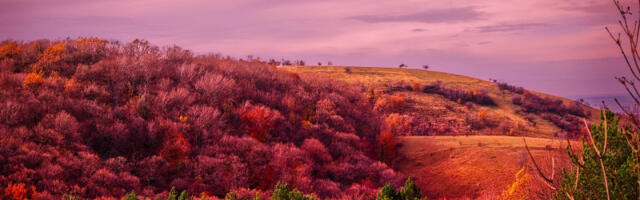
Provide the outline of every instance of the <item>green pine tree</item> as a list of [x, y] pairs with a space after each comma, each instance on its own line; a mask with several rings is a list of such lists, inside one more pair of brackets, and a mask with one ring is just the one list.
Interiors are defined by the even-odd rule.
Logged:
[[411, 177], [408, 177], [406, 181], [404, 187], [401, 189], [400, 194], [402, 200], [418, 200], [421, 198], [421, 194], [417, 186]]
[[137, 196], [135, 192], [135, 191], [132, 190], [129, 194], [128, 192], [123, 199], [124, 200], [138, 200]]
[[177, 196], [177, 193], [174, 187], [172, 187], [167, 198], [167, 200], [176, 200]]
[[[591, 132], [596, 147], [602, 156], [608, 184], [611, 199], [638, 199], [638, 181], [638, 175], [634, 170], [634, 165], [638, 159], [627, 144], [623, 134], [623, 130], [619, 125], [619, 117], [615, 116], [613, 112], [607, 111], [601, 117], [601, 122], [596, 125], [592, 125]], [[582, 152], [573, 153], [568, 146], [567, 151], [574, 166], [571, 172], [563, 170], [564, 174], [559, 189], [555, 195], [556, 199], [571, 199], [567, 196], [571, 196], [575, 199], [606, 199], [606, 190], [599, 157], [589, 138], [583, 138], [582, 143]], [[606, 144], [605, 141], [605, 129], [606, 131]], [[576, 173], [578, 169], [580, 174]]]
[[237, 200], [237, 195], [233, 192], [235, 191], [230, 191], [226, 194], [225, 199], [226, 200]]
[[178, 200], [191, 200], [191, 199], [186, 190], [183, 190], [178, 197]]
[[395, 187], [388, 183], [386, 185], [382, 187], [381, 191], [378, 194], [376, 198], [376, 200], [396, 200], [400, 199], [400, 197], [397, 192], [395, 188]]

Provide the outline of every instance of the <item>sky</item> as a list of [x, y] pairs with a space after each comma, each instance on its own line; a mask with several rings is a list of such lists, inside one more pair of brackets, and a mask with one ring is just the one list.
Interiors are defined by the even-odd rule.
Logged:
[[58, 39], [93, 36], [126, 42], [141, 38], [160, 46], [177, 45], [198, 53], [219, 53], [236, 57], [251, 55], [267, 58], [301, 59], [311, 63], [332, 61], [335, 65], [395, 67], [402, 63], [414, 68], [429, 65], [431, 70], [455, 73], [483, 79], [495, 79], [550, 94], [572, 98], [619, 95], [625, 91], [615, 80], [615, 76], [629, 75], [617, 48], [603, 27], [617, 28], [618, 15], [611, 0], [455, 0], [391, 0], [387, 1], [355, 0], [179, 0], [93, 0], [89, 1], [55, 0], [0, 0], [0, 40], [11, 39], [15, 40]]

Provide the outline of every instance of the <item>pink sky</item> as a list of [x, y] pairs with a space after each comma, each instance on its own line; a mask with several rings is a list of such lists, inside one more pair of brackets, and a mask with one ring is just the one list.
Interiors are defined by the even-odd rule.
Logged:
[[175, 44], [199, 53], [211, 52], [240, 57], [252, 55], [268, 58], [304, 59], [309, 63], [332, 61], [340, 65], [396, 67], [401, 62], [415, 68], [427, 63], [433, 70], [468, 75], [484, 79], [497, 79], [536, 90], [566, 97], [623, 93], [623, 89], [612, 77], [627, 74], [616, 48], [604, 30], [605, 26], [615, 27], [618, 18], [611, 0], [515, 0], [511, 1], [493, 0], [440, 0], [372, 1], [350, 0], [303, 0], [171, 1], [112, 0], [77, 1], [65, 0], [53, 1], [1, 0], [0, 5], [0, 39], [30, 40], [43, 38], [58, 39], [69, 37], [94, 36], [125, 41], [142, 38], [161, 46]]

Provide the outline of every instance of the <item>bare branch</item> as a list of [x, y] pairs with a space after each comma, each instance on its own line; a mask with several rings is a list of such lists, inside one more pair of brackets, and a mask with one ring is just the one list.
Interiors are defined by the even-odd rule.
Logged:
[[533, 156], [528, 146], [525, 138], [523, 136], [523, 142], [524, 140], [525, 147], [536, 169], [536, 170], [546, 183], [551, 189], [556, 190], [556, 187], [552, 185], [553, 183], [553, 179], [551, 179], [544, 175], [536, 161]]
[[[590, 139], [590, 143], [591, 143], [594, 150], [595, 151], [599, 161], [600, 162], [601, 170], [603, 174], [603, 178], [607, 196], [607, 200], [610, 200], [610, 195], [608, 183], [608, 180], [606, 172], [602, 155], [595, 144], [595, 142], [590, 130], [587, 124], [585, 119], [583, 119], [584, 124], [587, 129], [587, 132]], [[606, 137], [605, 140], [606, 142]]]

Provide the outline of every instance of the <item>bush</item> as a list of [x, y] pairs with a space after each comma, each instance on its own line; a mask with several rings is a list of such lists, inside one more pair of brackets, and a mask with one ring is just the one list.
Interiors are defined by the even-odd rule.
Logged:
[[496, 105], [494, 101], [489, 97], [486, 90], [477, 90], [475, 89], [470, 91], [466, 90], [450, 88], [444, 86], [440, 80], [435, 82], [424, 86], [422, 90], [424, 93], [437, 94], [444, 96], [446, 98], [456, 102], [463, 105], [467, 102], [471, 102], [476, 103], [482, 105], [492, 106]]
[[508, 84], [504, 82], [498, 82], [497, 84], [500, 90], [506, 90], [516, 94], [523, 94], [525, 92], [524, 88], [511, 85]]

